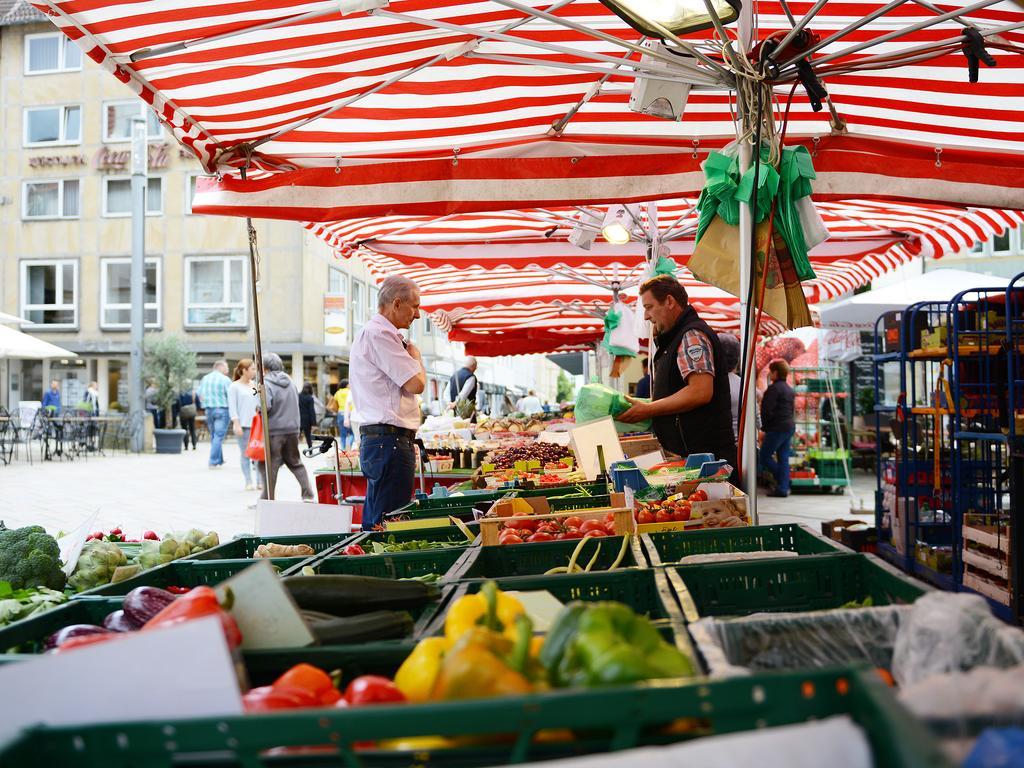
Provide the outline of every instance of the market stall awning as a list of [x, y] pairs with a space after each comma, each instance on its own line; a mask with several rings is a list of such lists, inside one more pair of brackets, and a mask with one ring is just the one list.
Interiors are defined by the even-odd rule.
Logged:
[[[388, 217], [312, 227], [312, 231], [345, 254], [359, 253], [375, 275], [403, 274], [417, 281], [426, 293], [425, 304], [430, 311], [532, 300], [592, 298], [610, 290], [612, 282], [636, 281], [647, 258], [644, 242], [610, 245], [597, 235], [587, 251], [568, 241], [582, 214], [571, 208], [464, 214], [441, 217]], [[854, 200], [816, 204], [831, 237], [811, 251], [810, 260], [817, 277], [803, 286], [809, 304], [833, 299], [864, 285], [917, 256], [934, 259], [968, 250], [976, 244], [1024, 222], [1024, 212], [999, 209], [963, 208], [882, 201]], [[685, 264], [693, 250], [693, 230], [696, 224], [695, 200], [659, 201], [657, 208], [657, 224], [662, 243], [678, 264]], [[734, 299], [689, 277], [688, 288], [699, 301], [705, 291], [710, 300]], [[586, 219], [599, 221], [605, 209], [597, 206]], [[639, 224], [649, 226], [644, 208]]]
[[825, 328], [873, 330], [879, 317], [886, 312], [901, 310], [915, 303], [930, 301], [949, 301], [960, 292], [974, 288], [1004, 288], [1011, 282], [1006, 278], [961, 270], [944, 268], [932, 270], [872, 291], [818, 307], [821, 324]]
[[[599, 2], [516, 0], [393, 0], [284, 0], [232, 3], [156, 0], [101, 3], [76, 0], [33, 3], [85, 51], [148, 103], [216, 178], [200, 180], [194, 211], [323, 222], [384, 213], [434, 213], [676, 197], [699, 190], [704, 180], [699, 165], [708, 151], [735, 139], [733, 78], [711, 33], [689, 36], [688, 58], [656, 50], [641, 63], [639, 34]], [[882, 196], [1006, 207], [1018, 206], [1024, 190], [1024, 136], [1021, 132], [1024, 10], [1009, 2], [905, 3], [816, 3], [808, 29], [823, 42], [815, 55], [815, 73], [827, 86], [833, 108], [815, 112], [797, 83], [796, 58], [782, 63], [774, 95], [788, 110], [787, 144], [805, 144], [815, 157], [817, 196]], [[629, 111], [631, 85], [635, 82], [693, 82], [680, 123]], [[983, 67], [979, 82], [969, 84], [962, 24], [978, 29], [998, 67]], [[791, 29], [783, 4], [766, 0], [757, 5], [755, 43]], [[812, 12], [810, 2], [790, 3], [797, 18]]]
[[53, 344], [28, 334], [0, 324], [0, 359], [35, 359], [58, 358], [76, 358], [76, 354]]

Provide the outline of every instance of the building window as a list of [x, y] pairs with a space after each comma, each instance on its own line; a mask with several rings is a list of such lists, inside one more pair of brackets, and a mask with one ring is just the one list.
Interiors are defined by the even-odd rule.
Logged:
[[[131, 258], [111, 258], [101, 260], [101, 308], [100, 323], [105, 328], [130, 328], [131, 316], [131, 295], [130, 284]], [[144, 275], [144, 323], [147, 328], [158, 328], [161, 322], [160, 313], [161, 284], [160, 277], [160, 263], [158, 258], [147, 258], [145, 262]]]
[[63, 105], [65, 106], [33, 107], [24, 109], [24, 126], [23, 143], [25, 147], [64, 145], [72, 145], [81, 143], [81, 106]]
[[1024, 249], [1024, 226], [1019, 226], [1015, 228], [1009, 228], [1001, 235], [992, 239], [992, 252], [994, 256], [1014, 256], [1020, 254]]
[[347, 274], [341, 269], [330, 267], [329, 270], [328, 293], [334, 295], [347, 295]]
[[203, 174], [189, 174], [187, 178], [185, 208], [186, 214], [193, 214], [192, 205], [196, 192], [197, 181]]
[[240, 256], [227, 257], [190, 257], [185, 259], [186, 325], [199, 328], [242, 327], [247, 326], [247, 306], [245, 284], [245, 258]]
[[361, 329], [365, 323], [366, 305], [366, 286], [360, 281], [353, 278], [351, 281], [351, 314], [350, 325], [353, 330], [353, 335]]
[[21, 261], [21, 313], [28, 321], [53, 328], [77, 328], [77, 284], [78, 262], [73, 260], [48, 260], [44, 261]]
[[80, 48], [62, 33], [46, 33], [25, 35], [25, 75], [33, 75], [82, 70], [82, 53]]
[[23, 187], [23, 220], [41, 219], [78, 218], [80, 211], [80, 180], [76, 179], [24, 182]]
[[134, 118], [142, 117], [144, 113], [147, 121], [147, 138], [154, 139], [164, 138], [163, 130], [156, 113], [139, 100], [119, 102], [109, 102], [104, 104], [103, 135], [103, 142], [131, 141], [131, 123]]
[[[131, 177], [108, 177], [103, 179], [103, 217], [122, 217], [131, 215]], [[162, 177], [148, 177], [147, 182], [146, 197], [146, 216], [162, 214], [163, 202]]]

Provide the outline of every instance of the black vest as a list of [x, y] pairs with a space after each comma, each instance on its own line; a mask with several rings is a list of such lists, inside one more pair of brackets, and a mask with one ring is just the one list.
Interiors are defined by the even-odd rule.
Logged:
[[[450, 381], [450, 400], [454, 403], [467, 380], [475, 374], [467, 368], [464, 367], [459, 369]], [[472, 403], [476, 403], [477, 386], [475, 382], [467, 396], [467, 400]]]
[[709, 403], [688, 412], [653, 418], [653, 430], [664, 449], [684, 457], [692, 453], [713, 453], [717, 458], [729, 461], [735, 468], [736, 456], [736, 440], [733, 434], [731, 399], [728, 372], [717, 334], [702, 320], [691, 306], [687, 307], [674, 327], [656, 337], [657, 350], [654, 358], [653, 375], [653, 399], [658, 400], [674, 394], [687, 385], [678, 368], [677, 356], [683, 336], [690, 330], [700, 331], [707, 337], [713, 349], [715, 373], [712, 398]]

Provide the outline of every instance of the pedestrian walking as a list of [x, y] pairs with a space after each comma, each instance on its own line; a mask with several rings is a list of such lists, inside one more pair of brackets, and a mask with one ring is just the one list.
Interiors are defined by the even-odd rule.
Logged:
[[306, 440], [307, 448], [312, 448], [312, 428], [317, 422], [315, 402], [315, 397], [313, 393], [312, 383], [306, 382], [303, 387], [299, 395], [300, 428]]
[[224, 463], [222, 446], [229, 422], [228, 395], [231, 382], [227, 375], [229, 369], [226, 360], [220, 359], [213, 364], [211, 371], [204, 376], [200, 383], [199, 392], [200, 401], [205, 411], [207, 427], [211, 437], [211, 446], [209, 460], [209, 468], [214, 469], [221, 467]]
[[790, 489], [790, 475], [789, 460], [792, 439], [795, 431], [795, 420], [794, 413], [795, 393], [786, 380], [789, 373], [789, 364], [784, 360], [778, 359], [769, 364], [771, 382], [764, 394], [761, 406], [761, 415], [764, 437], [760, 451], [761, 467], [771, 473], [775, 487], [767, 495], [775, 497], [787, 497]]
[[426, 376], [420, 351], [413, 343], [404, 341], [398, 330], [407, 328], [419, 317], [420, 293], [417, 284], [408, 278], [391, 276], [381, 283], [378, 299], [378, 311], [358, 334], [351, 349], [350, 370], [352, 389], [362, 425], [360, 429], [360, 465], [368, 485], [362, 521], [365, 530], [380, 524], [384, 514], [409, 503], [412, 496], [415, 470], [414, 438], [420, 423], [420, 414], [416, 399], [426, 388]]
[[183, 448], [187, 450], [191, 441], [193, 451], [197, 449], [197, 440], [196, 421], [199, 398], [195, 390], [194, 384], [191, 384], [179, 394], [177, 405], [180, 424], [185, 433], [183, 437]]
[[41, 408], [47, 416], [59, 416], [62, 409], [60, 386], [59, 380], [52, 380], [50, 388], [43, 396], [41, 404]]
[[[250, 438], [250, 432], [253, 419], [259, 408], [259, 401], [253, 382], [257, 374], [255, 362], [249, 358], [243, 358], [236, 365], [233, 372], [233, 380], [228, 391], [228, 408], [231, 427], [240, 449], [240, 464], [247, 490], [253, 490], [252, 475], [252, 460], [247, 456], [246, 451]], [[263, 487], [261, 482], [259, 488]]]
[[89, 383], [88, 387], [85, 394], [85, 401], [88, 406], [88, 416], [99, 416], [100, 410], [99, 393], [98, 382], [93, 381]]
[[351, 394], [349, 386], [349, 379], [343, 378], [340, 382], [339, 387], [333, 396], [334, 403], [336, 407], [336, 422], [341, 449], [346, 450], [351, 447], [354, 441], [354, 433], [352, 429], [350, 418], [351, 404]]
[[157, 404], [157, 395], [159, 390], [154, 380], [150, 380], [144, 393], [145, 405], [147, 411], [152, 415], [155, 429], [162, 429], [164, 426], [164, 410]]
[[298, 392], [286, 373], [281, 359], [276, 353], [268, 353], [263, 355], [264, 385], [268, 424], [264, 426], [264, 444], [270, 460], [269, 479], [267, 475], [267, 466], [265, 462], [258, 463], [265, 488], [260, 498], [268, 498], [268, 490], [275, 488], [278, 471], [282, 464], [288, 467], [300, 485], [303, 501], [314, 501], [314, 496], [306, 470], [301, 460], [298, 441], [300, 426], [300, 414]]

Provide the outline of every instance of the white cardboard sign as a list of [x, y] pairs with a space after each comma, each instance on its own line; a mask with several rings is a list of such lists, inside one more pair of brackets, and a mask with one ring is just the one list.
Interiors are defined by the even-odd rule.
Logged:
[[573, 449], [576, 455], [579, 469], [583, 471], [588, 481], [594, 481], [600, 473], [598, 446], [602, 446], [606, 471], [610, 469], [612, 464], [625, 458], [614, 423], [610, 416], [575, 427], [571, 432]]
[[[0, 745], [17, 736], [21, 730], [38, 724], [55, 726], [149, 720], [229, 716], [242, 714], [242, 705], [235, 667], [218, 617], [192, 620], [162, 629], [130, 633], [116, 639], [58, 654], [46, 654], [27, 661], [0, 666]], [[117, 681], [135, 681], [129, 688], [100, 678], [114, 673]]]
[[353, 506], [347, 505], [333, 505], [259, 499], [257, 503], [255, 526], [257, 536], [265, 537], [296, 535], [346, 533], [351, 530]]
[[312, 644], [315, 639], [299, 612], [298, 608], [268, 560], [264, 560], [249, 567], [215, 587], [219, 599], [224, 602], [230, 589], [231, 595], [231, 613], [238, 625], [242, 636], [242, 649], [253, 649], [303, 647]]

